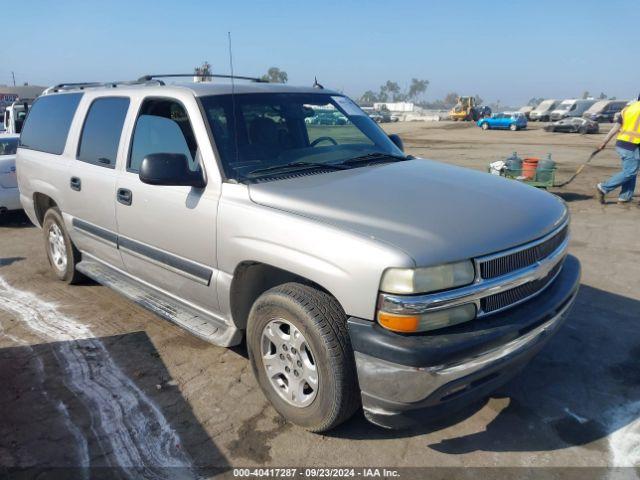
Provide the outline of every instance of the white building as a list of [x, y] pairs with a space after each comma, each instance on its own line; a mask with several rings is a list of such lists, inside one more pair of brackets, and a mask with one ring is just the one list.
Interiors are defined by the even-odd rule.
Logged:
[[385, 109], [391, 112], [401, 112], [403, 113], [412, 112], [416, 109], [414, 103], [410, 102], [377, 102], [372, 105], [375, 110], [381, 110]]
[[34, 98], [40, 95], [44, 91], [46, 87], [34, 86], [14, 86], [0, 85], [0, 111], [9, 106], [18, 99]]

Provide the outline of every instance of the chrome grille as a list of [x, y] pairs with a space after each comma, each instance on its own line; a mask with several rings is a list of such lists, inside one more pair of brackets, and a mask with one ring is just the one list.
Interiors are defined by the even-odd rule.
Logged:
[[483, 314], [491, 313], [509, 307], [535, 295], [545, 288], [558, 273], [562, 267], [564, 261], [561, 261], [551, 269], [549, 273], [543, 278], [530, 282], [500, 293], [486, 297], [481, 299], [481, 309]]
[[567, 225], [556, 234], [543, 242], [528, 248], [506, 255], [479, 262], [480, 275], [482, 279], [492, 279], [532, 265], [541, 260], [547, 257], [557, 249], [567, 237], [568, 231]]

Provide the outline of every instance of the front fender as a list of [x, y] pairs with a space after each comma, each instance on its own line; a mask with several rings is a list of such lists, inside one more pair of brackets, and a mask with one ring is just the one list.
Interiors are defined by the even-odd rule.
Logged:
[[224, 184], [218, 213], [218, 262], [220, 271], [219, 292], [221, 306], [229, 304], [229, 288], [233, 274], [238, 266], [247, 261], [263, 263], [305, 278], [323, 287], [338, 300], [347, 314], [373, 320], [381, 276], [387, 267], [412, 267], [416, 264], [408, 255], [391, 246], [379, 241], [295, 214], [255, 204], [249, 200], [245, 186]]

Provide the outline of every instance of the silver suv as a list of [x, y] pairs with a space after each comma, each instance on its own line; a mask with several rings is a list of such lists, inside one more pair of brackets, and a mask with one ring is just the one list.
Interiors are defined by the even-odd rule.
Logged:
[[[568, 212], [559, 198], [511, 180], [405, 155], [399, 137], [386, 135], [356, 104], [340, 93], [321, 88], [299, 88], [258, 82], [166, 84], [156, 75], [132, 83], [58, 85], [36, 100], [24, 125], [17, 156], [18, 178], [22, 204], [32, 221], [42, 228], [48, 259], [57, 278], [73, 284], [87, 275], [215, 345], [230, 346], [245, 341], [258, 383], [275, 408], [287, 419], [312, 431], [329, 430], [350, 417], [361, 405], [371, 422], [393, 428], [442, 414], [488, 394], [518, 371], [559, 327], [576, 297], [580, 273], [579, 261], [568, 254]], [[307, 119], [329, 114], [337, 120], [329, 124], [313, 123]]]

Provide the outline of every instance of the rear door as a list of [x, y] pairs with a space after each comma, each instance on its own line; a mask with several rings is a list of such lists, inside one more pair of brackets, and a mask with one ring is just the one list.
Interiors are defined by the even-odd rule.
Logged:
[[147, 155], [155, 153], [178, 153], [186, 156], [193, 171], [203, 171], [203, 155], [215, 162], [212, 146], [200, 110], [193, 96], [185, 95], [181, 98], [149, 97], [140, 99], [137, 115], [129, 136], [128, 157], [117, 181], [116, 206], [120, 250], [127, 272], [138, 279], [197, 307], [216, 312], [218, 304], [215, 286], [216, 277], [216, 223], [220, 184], [218, 175], [209, 171], [207, 187], [151, 185], [140, 182], [139, 171], [142, 161]]
[[122, 268], [123, 264], [117, 245], [117, 229], [115, 211], [116, 172], [115, 167], [118, 156], [122, 154], [122, 130], [131, 103], [129, 98], [121, 96], [95, 97], [86, 96], [84, 105], [86, 113], [77, 139], [76, 158], [69, 164], [67, 186], [68, 190], [67, 213], [71, 216], [72, 234], [73, 240], [81, 251], [115, 267]]

